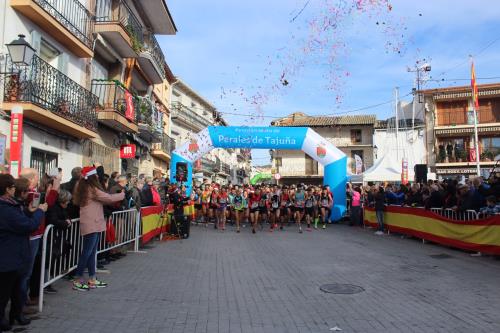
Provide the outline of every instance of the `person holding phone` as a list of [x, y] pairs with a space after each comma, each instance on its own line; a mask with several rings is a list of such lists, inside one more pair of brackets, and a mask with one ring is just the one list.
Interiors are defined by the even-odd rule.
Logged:
[[[125, 197], [124, 191], [113, 194], [106, 193], [102, 188], [97, 175], [97, 171], [95, 167], [84, 167], [82, 170], [82, 178], [78, 183], [75, 189], [73, 196], [75, 204], [80, 206], [80, 229], [83, 240], [82, 252], [79, 258], [73, 285], [73, 290], [84, 291], [88, 291], [89, 289], [102, 288], [107, 286], [106, 282], [101, 281], [96, 278], [96, 252], [100, 233], [106, 230], [106, 221], [104, 217], [104, 212], [103, 205], [112, 205], [113, 203], [122, 201]], [[89, 279], [84, 282], [83, 275], [85, 268], [88, 269]]]
[[[15, 199], [16, 189], [16, 181], [10, 174], [2, 174], [0, 177], [0, 253], [3, 253], [0, 257], [0, 331], [6, 331], [11, 329], [11, 325], [17, 323], [21, 325], [28, 325], [31, 321], [24, 316], [22, 311], [24, 303], [25, 297], [22, 293], [22, 287], [23, 277], [30, 264], [30, 244], [29, 237], [30, 233], [37, 229], [40, 224], [45, 212], [47, 209], [47, 204], [40, 204], [38, 208], [31, 205], [26, 209], [20, 201]], [[11, 304], [9, 322], [5, 318], [5, 308], [10, 298]], [[28, 196], [28, 191], [29, 181], [25, 181], [26, 189], [22, 191], [18, 191], [21, 198]]]

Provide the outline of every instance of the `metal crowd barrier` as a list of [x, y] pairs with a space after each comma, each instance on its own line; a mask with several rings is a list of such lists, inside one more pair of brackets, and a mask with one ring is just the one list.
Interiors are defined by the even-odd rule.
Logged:
[[[43, 306], [44, 289], [66, 275], [77, 267], [78, 261], [81, 251], [83, 242], [80, 233], [80, 228], [79, 219], [74, 219], [66, 230], [55, 229], [53, 225], [48, 225], [45, 230], [42, 241], [42, 257], [40, 281], [39, 300], [38, 308], [41, 313]], [[134, 252], [138, 252], [139, 248], [140, 234], [140, 213], [135, 209], [130, 210], [114, 212], [111, 218], [115, 231], [115, 240], [112, 242], [106, 242], [106, 231], [101, 234], [99, 243], [97, 253], [102, 253], [121, 246], [134, 242]]]
[[114, 230], [114, 241], [108, 242], [107, 237], [107, 230], [101, 233], [97, 250], [97, 254], [103, 253], [115, 248], [137, 241], [137, 224], [140, 224], [137, 218], [139, 214], [136, 209], [129, 209], [131, 210], [120, 211], [112, 213], [111, 220]]
[[477, 212], [473, 210], [467, 210], [462, 212], [453, 210], [454, 209], [446, 208], [447, 209], [439, 208], [431, 208], [431, 211], [437, 214], [446, 218], [459, 221], [470, 221], [477, 220], [480, 218], [480, 214]]

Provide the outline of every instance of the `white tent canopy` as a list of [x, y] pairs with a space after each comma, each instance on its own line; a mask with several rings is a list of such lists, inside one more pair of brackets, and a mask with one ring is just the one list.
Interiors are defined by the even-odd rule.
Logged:
[[[402, 162], [395, 159], [392, 154], [387, 154], [378, 160], [373, 166], [366, 170], [363, 174], [363, 181], [368, 182], [387, 181], [394, 182], [401, 181], [401, 174]], [[413, 170], [408, 170], [408, 175], [409, 179], [413, 179]]]

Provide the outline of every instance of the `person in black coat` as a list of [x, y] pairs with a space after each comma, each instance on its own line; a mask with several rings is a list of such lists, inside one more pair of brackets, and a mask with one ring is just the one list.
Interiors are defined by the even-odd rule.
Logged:
[[432, 208], [443, 208], [444, 204], [444, 200], [442, 195], [440, 191], [439, 192], [439, 187], [435, 184], [434, 184], [430, 186], [430, 195], [428, 199], [426, 200], [425, 204], [425, 208], [426, 210], [430, 210]]
[[[47, 256], [52, 258], [52, 268], [56, 268], [55, 262], [60, 259], [66, 261], [68, 260], [67, 255], [72, 247], [71, 240], [64, 237], [64, 231], [70, 227], [72, 223], [68, 212], [68, 208], [72, 198], [72, 194], [65, 190], [60, 190], [56, 204], [48, 209], [46, 219], [46, 225], [53, 225], [54, 227], [52, 241], [52, 247], [48, 247]], [[54, 253], [49, 253], [51, 249]], [[47, 267], [50, 265], [47, 261]]]
[[[81, 172], [82, 168], [80, 167], [76, 167], [72, 169], [71, 174], [71, 179], [69, 182], [61, 184], [61, 189], [63, 189], [67, 191], [71, 194], [72, 194], [77, 183], [80, 180], [81, 176]], [[71, 219], [74, 219], [79, 217], [79, 213], [80, 207], [76, 205], [74, 205], [72, 201], [70, 201], [67, 208], [68, 214]]]
[[143, 187], [141, 193], [141, 201], [142, 207], [153, 206], [153, 196], [151, 188], [152, 188], [153, 184], [152, 178], [150, 177], [146, 177], [144, 186]]
[[[14, 198], [16, 190], [15, 180], [11, 175], [3, 174], [0, 177], [0, 297], [0, 330], [6, 331], [11, 329], [11, 325], [17, 322], [22, 325], [28, 325], [31, 321], [23, 316], [22, 310], [24, 297], [21, 292], [21, 287], [22, 277], [30, 264], [30, 250], [29, 235], [38, 228], [47, 208], [47, 204], [41, 204], [37, 207], [29, 206], [26, 213], [22, 204]], [[5, 320], [5, 307], [11, 298], [10, 323]], [[20, 197], [27, 197], [29, 192], [23, 191]], [[27, 217], [27, 213], [31, 213], [31, 217]]]
[[376, 193], [374, 197], [375, 203], [375, 208], [376, 216], [379, 227], [377, 231], [376, 232], [377, 235], [382, 235], [384, 231], [384, 213], [386, 202], [386, 195], [383, 187], [381, 186], [380, 186], [377, 193]]

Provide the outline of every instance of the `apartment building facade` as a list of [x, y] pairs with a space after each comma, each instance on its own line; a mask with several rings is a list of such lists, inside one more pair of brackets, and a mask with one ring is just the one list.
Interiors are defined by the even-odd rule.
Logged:
[[476, 174], [476, 157], [480, 162], [481, 174], [487, 176], [495, 164], [494, 159], [500, 152], [500, 83], [478, 85], [479, 97], [479, 106], [477, 110], [478, 136], [479, 151], [475, 152], [474, 131], [474, 121], [470, 86], [441, 88], [420, 91], [425, 100], [426, 118], [426, 132], [427, 162], [432, 171], [439, 177], [446, 178], [460, 176], [471, 176]]
[[[168, 134], [170, 84], [173, 78], [155, 36], [159, 34], [175, 34], [177, 30], [164, 0], [143, 1], [131, 0], [10, 0], [2, 4], [5, 14], [2, 18], [1, 45], [3, 81], [2, 96], [2, 109], [7, 113], [0, 123], [0, 131], [5, 135], [9, 135], [9, 112], [16, 106], [23, 107], [24, 125], [22, 167], [36, 167], [42, 173], [55, 166], [62, 168], [67, 179], [72, 167], [101, 162], [107, 170], [133, 174], [142, 172], [150, 174], [156, 169], [161, 172], [166, 170], [169, 156], [155, 162], [152, 154], [156, 147], [168, 149], [168, 145], [163, 144]], [[11, 64], [5, 45], [21, 33], [37, 52], [30, 65], [21, 68]], [[119, 148], [125, 144], [134, 144], [136, 148], [136, 159], [119, 159]]]
[[[348, 170], [355, 175], [356, 171], [355, 155], [360, 156], [362, 163], [361, 170], [357, 170], [362, 172], [372, 166], [374, 158], [373, 147], [373, 133], [376, 120], [375, 115], [365, 115], [334, 117], [317, 117], [309, 116], [303, 113], [298, 112], [270, 123], [272, 126], [291, 127], [310, 127], [323, 137], [335, 145], [347, 155], [348, 163]], [[273, 173], [279, 173], [280, 177], [279, 183], [284, 184], [302, 183], [309, 184], [322, 184], [324, 172], [323, 166], [302, 151], [298, 150], [271, 150]]]

